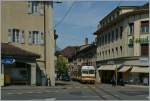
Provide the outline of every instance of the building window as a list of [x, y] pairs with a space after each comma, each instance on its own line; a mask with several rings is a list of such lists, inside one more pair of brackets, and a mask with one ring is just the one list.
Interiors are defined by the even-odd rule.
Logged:
[[141, 24], [141, 34], [146, 34], [144, 33], [148, 34], [149, 32], [149, 21], [142, 21]]
[[105, 44], [107, 44], [107, 32], [105, 35]]
[[116, 29], [116, 41], [118, 38], [118, 29]]
[[122, 46], [120, 46], [120, 51], [122, 56]]
[[129, 30], [128, 35], [133, 35], [134, 31], [134, 23], [129, 23]]
[[118, 56], [118, 48], [116, 46], [116, 53]]
[[42, 15], [44, 14], [44, 4], [42, 2], [32, 1], [28, 1], [28, 13], [30, 14], [34, 13], [38, 13]]
[[32, 44], [44, 44], [44, 34], [42, 32], [36, 31], [31, 31], [33, 32], [29, 32], [29, 43]]
[[104, 58], [104, 51], [102, 52], [103, 56], [103, 60]]
[[112, 57], [114, 57], [114, 49], [112, 49]]
[[102, 45], [104, 45], [104, 35], [102, 35]]
[[102, 40], [100, 36], [99, 39], [99, 45], [101, 46], [102, 45], [101, 40]]
[[107, 56], [107, 51], [105, 51], [105, 55]]
[[24, 31], [22, 31], [18, 29], [9, 29], [8, 32], [8, 42], [20, 43], [24, 43]]
[[112, 43], [114, 40], [115, 34], [114, 36], [114, 31], [112, 31], [111, 40]]
[[141, 56], [148, 56], [149, 54], [149, 49], [147, 48], [149, 48], [148, 44], [141, 44]]
[[121, 27], [120, 25], [120, 39], [122, 39], [123, 29], [122, 25]]
[[109, 44], [111, 40], [110, 37], [111, 39], [110, 35], [112, 34], [108, 33], [108, 42]]

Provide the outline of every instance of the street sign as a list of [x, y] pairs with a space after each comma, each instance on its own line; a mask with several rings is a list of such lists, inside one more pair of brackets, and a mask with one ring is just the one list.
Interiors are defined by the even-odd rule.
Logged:
[[4, 64], [12, 64], [16, 61], [15, 60], [12, 56], [5, 56], [4, 58], [3, 56], [1, 62]]

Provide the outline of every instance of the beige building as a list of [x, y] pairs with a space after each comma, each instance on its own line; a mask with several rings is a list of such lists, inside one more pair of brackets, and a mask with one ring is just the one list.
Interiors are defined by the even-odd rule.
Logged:
[[148, 76], [149, 72], [148, 65], [148, 45], [149, 23], [149, 4], [144, 4], [146, 5], [138, 6], [120, 6], [115, 9], [105, 17], [101, 20], [97, 28], [97, 30], [94, 34], [96, 35], [97, 47], [97, 67], [100, 74], [99, 75], [99, 80], [102, 82], [106, 83], [110, 83], [113, 76], [114, 75], [118, 81], [122, 79], [127, 82], [129, 83], [140, 84], [148, 84]]
[[[52, 14], [53, 12], [53, 2], [49, 1], [45, 2], [39, 1], [2, 1], [1, 4], [1, 14], [2, 14], [1, 18], [2, 24], [1, 39], [1, 43], [7, 43], [10, 45], [14, 45], [14, 46], [27, 51], [30, 52], [35, 53], [40, 55], [41, 57], [34, 62], [26, 61], [20, 61], [16, 59], [15, 65], [17, 62], [21, 63], [25, 63], [29, 65], [30, 65], [31, 69], [30, 68], [31, 74], [29, 73], [31, 77], [31, 84], [36, 85], [45, 85], [47, 81], [48, 82], [53, 86], [55, 85], [54, 66], [54, 56], [55, 44], [54, 35]], [[5, 70], [5, 65], [1, 67], [4, 67], [4, 72]], [[31, 68], [34, 67], [36, 68]]]

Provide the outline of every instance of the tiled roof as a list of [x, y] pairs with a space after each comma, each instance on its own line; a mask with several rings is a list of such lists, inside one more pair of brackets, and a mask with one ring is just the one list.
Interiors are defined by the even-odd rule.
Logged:
[[77, 46], [69, 46], [65, 48], [61, 51], [61, 53], [62, 55], [68, 58], [70, 58], [75, 55], [75, 54], [77, 50], [77, 48], [80, 48]]
[[40, 55], [38, 54], [27, 51], [13, 45], [6, 43], [1, 43], [1, 52], [2, 56], [11, 56], [25, 58], [32, 58], [30, 59], [40, 58]]

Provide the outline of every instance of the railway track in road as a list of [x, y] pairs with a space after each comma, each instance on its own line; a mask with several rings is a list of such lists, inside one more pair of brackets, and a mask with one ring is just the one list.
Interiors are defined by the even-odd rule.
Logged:
[[[118, 100], [124, 100], [122, 99], [118, 96], [115, 95], [110, 92], [105, 90], [102, 88], [95, 85], [94, 86], [96, 88], [95, 90], [93, 87], [92, 86], [94, 85], [91, 85], [87, 84], [88, 88], [98, 96], [102, 99], [105, 100], [109, 100], [105, 97], [104, 96], [108, 95], [113, 97], [114, 98]], [[101, 91], [105, 94], [101, 95], [103, 94], [100, 94], [100, 92], [96, 91], [96, 90], [97, 89]]]
[[87, 86], [93, 93], [94, 91], [94, 95], [95, 94], [101, 98], [101, 99], [106, 100], [108, 100], [104, 97], [91, 86], [92, 85], [87, 84]]
[[95, 85], [97, 88], [107, 94], [112, 96], [118, 100], [124, 100], [122, 99], [118, 96], [115, 95], [110, 92], [105, 90], [102, 88]]

